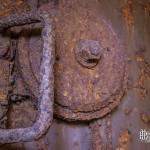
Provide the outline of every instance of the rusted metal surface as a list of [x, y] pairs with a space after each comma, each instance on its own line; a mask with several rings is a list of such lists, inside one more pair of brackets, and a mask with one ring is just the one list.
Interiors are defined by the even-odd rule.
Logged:
[[[36, 149], [53, 150], [81, 150], [93, 149], [92, 143], [96, 145], [95, 149], [98, 147], [102, 149], [111, 150], [131, 150], [149, 149], [149, 143], [141, 143], [139, 140], [139, 130], [142, 128], [149, 130], [149, 88], [149, 56], [150, 54], [148, 50], [149, 48], [149, 3], [147, 0], [117, 0], [111, 1], [107, 0], [91, 1], [93, 0], [81, 1], [72, 0], [70, 1], [58, 1], [52, 0], [55, 7], [49, 2], [50, 10], [47, 4], [41, 7], [42, 9], [53, 13], [55, 22], [56, 44], [56, 52], [55, 77], [56, 81], [55, 88], [55, 116], [68, 121], [73, 121], [78, 120], [78, 122], [73, 124], [61, 121], [54, 122], [52, 127], [48, 133], [39, 140], [21, 144], [7, 145], [1, 148], [5, 150], [14, 149], [23, 149], [32, 150]], [[118, 108], [114, 109], [110, 114], [110, 116], [106, 116], [102, 113], [103, 118], [98, 120], [99, 124], [93, 128], [93, 131], [88, 127], [89, 123], [82, 125], [80, 121], [89, 121], [96, 116], [97, 118], [101, 117], [97, 115], [93, 115], [95, 110], [93, 105], [90, 106], [92, 111], [88, 113], [86, 112], [89, 107], [82, 108], [78, 102], [81, 101], [84, 107], [85, 102], [95, 102], [96, 98], [100, 99], [99, 96], [90, 96], [95, 93], [95, 89], [93, 90], [92, 84], [97, 88], [99, 82], [94, 80], [94, 70], [100, 71], [101, 63], [104, 61], [103, 52], [98, 62], [89, 68], [83, 67], [77, 60], [75, 54], [75, 50], [81, 39], [99, 41], [104, 50], [104, 55], [107, 50], [111, 53], [111, 48], [104, 47], [98, 39], [101, 34], [101, 29], [104, 25], [108, 30], [102, 29], [104, 37], [110, 43], [111, 40], [106, 36], [109, 31], [108, 37], [118, 39], [114, 43], [120, 42], [118, 48], [123, 45], [122, 49], [128, 56], [128, 68], [127, 73], [129, 74], [128, 81], [128, 90], [124, 97], [120, 97], [121, 103], [117, 103]], [[14, 94], [12, 98], [16, 104], [12, 104], [13, 107], [9, 116], [9, 123], [13, 128], [18, 127], [25, 127], [32, 124], [33, 120], [27, 122], [19, 113], [32, 117], [32, 112], [36, 111], [35, 108], [27, 108], [32, 106], [37, 96], [39, 83], [39, 76], [38, 69], [40, 66], [40, 60], [42, 56], [42, 44], [40, 36], [41, 29], [41, 24], [35, 24], [21, 27], [24, 31], [20, 34], [18, 46], [19, 55], [18, 60], [19, 68], [18, 68], [22, 83], [17, 79], [16, 83], [20, 90], [15, 90], [13, 91], [20, 94], [18, 95]], [[31, 100], [29, 102], [29, 98], [19, 97], [21, 94], [31, 96]], [[39, 6], [49, 1], [39, 1], [38, 7]], [[74, 115], [81, 113], [84, 110], [80, 118]], [[77, 70], [70, 74], [69, 70]], [[107, 103], [105, 108], [109, 108]], [[72, 82], [70, 87], [67, 85]], [[21, 112], [20, 107], [24, 108]], [[85, 97], [84, 94], [90, 94]], [[16, 30], [20, 30], [19, 26]], [[5, 53], [7, 49], [3, 49]], [[124, 53], [120, 55], [124, 57]], [[89, 56], [93, 58], [93, 54]], [[96, 82], [88, 82], [93, 80]], [[83, 91], [83, 95], [79, 92]], [[110, 79], [110, 74], [107, 75]], [[90, 119], [89, 115], [93, 116]], [[93, 141], [94, 138], [98, 139]], [[98, 103], [96, 106], [100, 106]]]
[[37, 139], [45, 133], [49, 127], [52, 121], [53, 115], [53, 95], [54, 79], [53, 74], [54, 54], [54, 50], [53, 46], [54, 46], [53, 40], [54, 36], [53, 31], [52, 22], [48, 14], [44, 13], [40, 13], [37, 18], [35, 17], [34, 19], [33, 14], [30, 14], [24, 15], [13, 17], [15, 16], [6, 18], [3, 21], [1, 18], [0, 26], [1, 30], [5, 28], [11, 27], [16, 25], [20, 25], [30, 23], [32, 23], [32, 20], [36, 19], [42, 22], [44, 27], [42, 32], [43, 48], [42, 60], [40, 73], [41, 77], [41, 81], [39, 89], [39, 94], [38, 98], [39, 104], [39, 114], [38, 118], [34, 124], [30, 127], [26, 128], [12, 129], [5, 129], [7, 130], [1, 129], [0, 132], [0, 143], [9, 143], [23, 141], [27, 141], [35, 139]]
[[8, 0], [4, 0], [6, 1], [0, 0], [0, 5], [1, 3], [0, 8], [0, 16], [7, 16], [11, 14], [12, 13], [17, 13], [15, 12], [20, 13], [22, 13], [22, 11], [26, 11], [31, 9], [27, 3], [27, 1], [25, 0], [14, 0], [16, 1]]
[[[79, 1], [72, 1], [70, 2], [61, 2], [62, 7], [60, 10], [60, 16], [56, 17], [57, 22], [56, 27], [56, 41], [58, 45], [56, 52], [59, 58], [59, 61], [56, 61], [55, 69], [56, 68], [55, 74], [56, 78], [55, 83], [56, 88], [55, 97], [56, 97], [55, 104], [55, 113], [58, 117], [63, 118], [69, 120], [82, 120], [84, 121], [102, 117], [108, 113], [114, 108], [118, 105], [125, 91], [124, 85], [126, 76], [125, 69], [126, 65], [125, 60], [125, 56], [122, 48], [117, 37], [112, 29], [103, 18], [99, 17], [99, 1]], [[78, 64], [75, 58], [74, 52], [78, 44], [79, 40], [95, 40], [100, 43], [103, 50], [102, 57], [100, 61], [94, 68], [90, 69], [83, 68], [80, 64]]]
[[126, 26], [128, 31], [131, 32], [133, 29], [134, 23], [133, 8], [133, 0], [127, 0], [125, 3], [124, 7], [122, 9], [123, 16], [125, 21]]
[[[63, 9], [58, 10], [57, 15], [54, 16], [54, 20], [56, 20], [55, 26], [57, 49], [56, 47], [56, 52], [55, 75], [55, 114], [58, 117], [63, 118], [67, 120], [84, 120], [82, 121], [90, 120], [96, 118], [102, 117], [108, 113], [114, 108], [118, 105], [125, 91], [126, 73], [126, 65], [125, 56], [122, 48], [116, 35], [105, 21], [101, 18], [96, 17], [99, 12], [97, 6], [98, 2], [93, 3], [90, 1], [84, 2], [80, 2], [81, 6], [77, 6], [71, 9], [79, 1], [66, 2], [68, 3], [62, 2]], [[32, 76], [32, 80], [26, 80], [27, 84], [31, 87], [31, 89], [36, 96], [38, 89], [37, 72], [36, 75], [33, 67], [32, 67], [35, 75], [32, 75], [31, 76], [31, 71], [25, 71], [25, 68], [32, 68], [25, 61], [21, 66], [24, 78], [30, 78]], [[27, 47], [27, 40], [23, 39], [20, 45], [23, 45], [26, 49], [30, 49], [30, 54], [32, 51], [29, 44]], [[86, 54], [79, 55], [79, 49], [83, 49], [85, 47]], [[85, 62], [85, 59], [95, 59], [97, 62]], [[82, 68], [81, 64], [89, 68], [96, 66], [91, 69]], [[30, 60], [33, 60], [35, 56], [31, 55]], [[91, 54], [97, 51], [101, 51], [97, 54]], [[80, 41], [84, 41], [82, 47]], [[86, 26], [85, 24], [90, 24], [90, 27]], [[24, 60], [26, 56], [21, 55]], [[73, 20], [77, 18], [81, 18], [75, 21]], [[34, 49], [39, 47], [39, 43]], [[97, 60], [101, 59], [98, 64]], [[85, 9], [84, 5], [88, 5]], [[90, 45], [92, 50], [90, 53]], [[72, 14], [76, 15], [73, 18]], [[83, 9], [84, 7], [84, 11], [80, 11]], [[87, 18], [86, 14], [89, 14]], [[83, 27], [79, 25], [83, 24]], [[96, 29], [93, 31], [92, 29]], [[79, 62], [80, 64], [76, 63]]]
[[80, 64], [84, 67], [89, 68], [89, 69], [95, 67], [98, 63], [102, 55], [102, 48], [99, 42], [98, 41], [90, 40], [82, 40], [77, 44], [77, 48], [73, 51], [75, 51], [75, 55], [76, 59], [79, 63]]
[[99, 133], [99, 129], [101, 128], [101, 124], [97, 121], [93, 121], [95, 122], [90, 123], [91, 132], [92, 138], [92, 146], [94, 150], [100, 150], [104, 149], [104, 147], [101, 135]]
[[[72, 8], [77, 2], [75, 1], [74, 3], [70, 2], [62, 10], [58, 11], [58, 15], [55, 16], [57, 21], [56, 28], [55, 28], [57, 48], [56, 49], [57, 57], [56, 55], [55, 72], [55, 115], [68, 121], [89, 121], [93, 119], [103, 117], [118, 105], [125, 91], [126, 78], [126, 62], [124, 53], [119, 41], [119, 40], [112, 30], [105, 21], [99, 21], [96, 26], [95, 24], [90, 22], [90, 18], [92, 18], [96, 16], [97, 11], [92, 14], [93, 8], [96, 4], [92, 8], [90, 6], [84, 10], [84, 13], [90, 14], [87, 19], [87, 22], [92, 24], [90, 29], [85, 26], [84, 25], [81, 29], [79, 27], [80, 23], [85, 21], [86, 17], [83, 13], [75, 15], [82, 18], [74, 24], [74, 18], [71, 18], [71, 14], [78, 11], [76, 9], [82, 9], [83, 6], [77, 7], [72, 13]], [[32, 49], [30, 46], [30, 41], [26, 38], [22, 38], [20, 42], [20, 49], [26, 48], [26, 52], [20, 51], [20, 60], [27, 60], [25, 61], [20, 61], [20, 68], [23, 76], [27, 84], [35, 96], [37, 95], [38, 87], [38, 73], [32, 66], [32, 61], [36, 55], [30, 55], [34, 49], [39, 47], [39, 43]], [[95, 141], [99, 139], [99, 133], [95, 135], [95, 130], [90, 130], [92, 131], [93, 139], [91, 139], [96, 142], [94, 149], [103, 149], [100, 143]], [[70, 22], [65, 25], [63, 30], [61, 23], [64, 24], [65, 20]], [[95, 26], [96, 31], [90, 33], [88, 30], [93, 30], [91, 29]], [[83, 37], [80, 33], [80, 29], [85, 34]], [[66, 14], [70, 13], [69, 17], [66, 17]], [[65, 44], [62, 40], [61, 44], [61, 39], [65, 39]], [[39, 64], [39, 62], [34, 62], [35, 64]], [[33, 69], [33, 71], [29, 71], [28, 69]], [[78, 72], [78, 76], [74, 75]], [[27, 80], [27, 78], [31, 78], [31, 80]], [[87, 67], [82, 69], [82, 66]], [[73, 32], [79, 30], [77, 33]], [[25, 62], [30, 61], [28, 64]], [[93, 62], [94, 59], [97, 62]], [[82, 81], [85, 84], [81, 84]], [[74, 30], [71, 29], [73, 26]], [[99, 32], [101, 34], [96, 34]], [[72, 40], [69, 38], [74, 38]], [[68, 9], [66, 12], [66, 8]], [[69, 39], [67, 39], [68, 35]], [[108, 135], [111, 133], [107, 133]], [[75, 63], [78, 62], [79, 64]]]
[[28, 12], [21, 14], [21, 16], [17, 15], [19, 14], [14, 14], [7, 17], [1, 19], [0, 24], [0, 31], [4, 31], [3, 30], [14, 26], [18, 26], [32, 23], [37, 22], [39, 21], [39, 17], [37, 16], [36, 12]]
[[7, 51], [8, 53], [9, 40], [5, 35], [3, 39], [1, 34], [0, 39], [1, 39], [0, 42], [0, 50], [1, 48], [0, 56], [1, 60], [0, 61], [0, 128], [6, 128], [7, 118], [7, 114], [6, 116], [8, 109], [8, 99], [9, 83], [9, 67], [10, 63], [9, 63], [6, 58], [5, 60], [6, 56], [5, 58]]
[[124, 149], [128, 149], [129, 145], [128, 147], [129, 141], [131, 141], [131, 136], [129, 131], [127, 130], [123, 131], [120, 135], [120, 136], [118, 140], [120, 146], [117, 147], [116, 150]]

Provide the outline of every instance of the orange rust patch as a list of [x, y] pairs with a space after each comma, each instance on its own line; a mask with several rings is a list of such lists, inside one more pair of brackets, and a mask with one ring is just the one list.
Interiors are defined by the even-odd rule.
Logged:
[[126, 24], [128, 31], [132, 31], [131, 30], [134, 24], [133, 8], [133, 0], [127, 0], [126, 4], [125, 5], [122, 9], [122, 14]]
[[130, 133], [127, 129], [123, 131], [120, 135], [118, 140], [119, 144], [119, 146], [115, 149], [118, 150], [128, 150], [129, 148], [129, 143], [131, 140], [131, 134]]
[[0, 17], [3, 16], [7, 16], [11, 14], [12, 13], [16, 12], [20, 13], [24, 10], [29, 10], [30, 9], [29, 6], [28, 6], [26, 1], [24, 0], [16, 0], [15, 2], [11, 0], [7, 0], [3, 1], [5, 0], [0, 0]]
[[2, 101], [6, 101], [7, 97], [7, 96], [4, 92], [0, 90], [0, 103]]
[[140, 69], [140, 73], [138, 81], [136, 86], [139, 92], [141, 99], [143, 100], [147, 94], [147, 89], [145, 87], [145, 81], [150, 79], [150, 65], [146, 62], [142, 56], [137, 56], [136, 59], [139, 64]]
[[141, 120], [144, 121], [142, 122], [146, 124], [150, 123], [150, 116], [149, 115], [145, 113], [141, 113]]
[[130, 139], [130, 135], [128, 130], [126, 130], [122, 132], [119, 139], [119, 142], [124, 144], [128, 143]]

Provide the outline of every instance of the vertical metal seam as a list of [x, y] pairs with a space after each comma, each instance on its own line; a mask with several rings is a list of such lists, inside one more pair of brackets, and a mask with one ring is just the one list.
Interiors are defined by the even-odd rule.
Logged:
[[99, 123], [99, 119], [97, 120], [95, 120], [89, 123], [89, 126], [91, 130], [91, 134], [92, 144], [92, 149], [95, 150], [104, 150], [104, 147], [101, 134], [100, 133], [100, 129], [99, 131], [101, 124]]

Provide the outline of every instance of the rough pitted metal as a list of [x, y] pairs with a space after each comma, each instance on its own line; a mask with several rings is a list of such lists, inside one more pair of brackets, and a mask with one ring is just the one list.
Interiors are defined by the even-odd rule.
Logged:
[[[37, 23], [36, 24], [32, 24], [25, 27], [22, 27], [22, 31], [20, 35], [18, 47], [19, 51], [18, 52], [18, 69], [20, 73], [20, 75], [23, 81], [23, 85], [28, 88], [34, 97], [36, 97], [38, 93], [39, 81], [39, 70], [40, 62], [42, 55], [42, 40], [40, 36], [41, 32], [41, 25]], [[37, 32], [36, 33], [36, 34], [33, 33]]]
[[9, 65], [10, 65], [9, 61], [8, 61], [4, 58], [7, 52], [8, 52], [9, 38], [5, 37], [4, 37], [0, 35], [0, 128], [6, 128], [7, 120], [8, 103], [8, 95], [7, 97], [8, 92], [9, 74], [10, 69]]
[[28, 4], [26, 0], [13, 0], [15, 1], [11, 0], [7, 0], [3, 1], [5, 0], [0, 0], [0, 16], [4, 16], [2, 17], [6, 16], [5, 17], [10, 15], [11, 14], [17, 13], [19, 14], [23, 12], [24, 10], [24, 12], [30, 10], [30, 6]]
[[100, 41], [90, 40], [80, 40], [79, 43], [78, 43], [76, 48], [74, 49], [75, 53], [75, 57], [79, 64], [83, 65], [82, 66], [90, 69], [94, 67], [98, 64], [103, 52], [102, 52], [103, 50], [99, 42]]
[[[125, 91], [126, 69], [126, 62], [124, 52], [119, 40], [117, 36], [110, 25], [100, 16], [99, 5], [99, 1], [82, 1], [74, 0], [70, 2], [66, 1], [61, 2], [60, 14], [56, 18], [57, 22], [56, 27], [56, 39], [57, 47], [56, 51], [59, 58], [56, 62], [55, 69], [55, 113], [57, 117], [63, 118], [67, 120], [79, 120], [86, 121], [97, 118], [101, 118], [118, 106], [121, 99]], [[96, 66], [91, 69], [87, 69], [78, 64], [75, 58], [74, 51], [79, 40], [92, 40], [99, 41], [103, 49], [102, 56], [101, 60]]]
[[[57, 11], [56, 15], [54, 17], [55, 22], [56, 44], [55, 82], [55, 108], [54, 110], [57, 117], [72, 121], [80, 120], [85, 121], [90, 121], [91, 119], [100, 118], [112, 111], [115, 107], [119, 105], [120, 101], [123, 96], [125, 91], [126, 77], [126, 58], [123, 49], [117, 36], [110, 25], [102, 18], [99, 17], [99, 2], [84, 1], [72, 0], [74, 1], [62, 1], [59, 3], [61, 7]], [[84, 68], [78, 63], [75, 57], [75, 50], [80, 40], [92, 40], [96, 41], [100, 43], [103, 50], [102, 52], [102, 56], [99, 63], [94, 67], [90, 68], [92, 69]], [[26, 81], [33, 92], [35, 96], [38, 91], [38, 82], [36, 82], [35, 76], [38, 77], [38, 74], [32, 66], [32, 68], [28, 65], [24, 63], [20, 66], [26, 66], [28, 68], [33, 69], [34, 75], [30, 81]], [[31, 47], [32, 44], [28, 42], [31, 41], [32, 37], [28, 40], [24, 38], [20, 41], [20, 45], [26, 45], [25, 48], [31, 51], [36, 51], [36, 47], [32, 48]], [[26, 79], [28, 75], [27, 72], [22, 74]], [[37, 63], [33, 64], [33, 66], [39, 64], [37, 59]], [[33, 60], [33, 58], [30, 54], [30, 59]], [[40, 48], [39, 44], [37, 44], [37, 48]], [[26, 70], [22, 67], [21, 70]], [[39, 53], [39, 59], [40, 57], [40, 51]]]
[[[52, 121], [53, 115], [53, 103], [54, 89], [53, 91], [54, 83], [53, 69], [54, 59], [54, 45], [53, 40], [54, 36], [53, 29], [52, 21], [47, 13], [40, 13], [38, 19], [40, 21], [43, 23], [44, 27], [42, 31], [43, 49], [41, 66], [40, 71], [41, 82], [40, 83], [38, 100], [39, 102], [39, 114], [37, 119], [33, 126], [27, 128], [11, 129], [3, 130], [5, 129], [0, 129], [0, 143], [9, 143], [23, 141], [29, 141], [35, 139], [37, 139], [45, 133], [49, 127]], [[29, 18], [28, 17], [23, 15], [24, 16], [18, 16], [16, 20], [8, 20], [8, 25], [6, 20], [12, 17], [7, 18], [0, 23], [1, 28], [5, 28], [4, 24], [8, 27], [21, 24], [20, 19], [24, 23], [30, 23], [31, 21], [35, 19], [31, 17], [33, 15], [29, 15], [28, 14]], [[23, 17], [26, 20], [22, 20]]]
[[99, 130], [101, 127], [101, 125], [98, 120], [91, 122], [89, 126], [90, 126], [92, 139], [91, 142], [92, 140], [92, 144], [93, 150], [104, 150], [104, 146], [101, 135], [100, 134]]
[[20, 16], [17, 15], [19, 14], [14, 14], [7, 17], [1, 18], [0, 23], [0, 31], [1, 31], [10, 27], [27, 24], [35, 22], [39, 22], [39, 19], [37, 14], [34, 10], [33, 12], [30, 12], [22, 13], [20, 18]]
[[[130, 74], [129, 82], [130, 86], [129, 93], [125, 96], [123, 101], [116, 111], [111, 112], [112, 124], [112, 135], [113, 139], [109, 138], [110, 131], [110, 127], [105, 128], [105, 124], [101, 125], [100, 131], [102, 131], [101, 137], [103, 142], [101, 143], [107, 146], [103, 149], [114, 149], [118, 150], [123, 149], [134, 149], [138, 150], [145, 149], [149, 149], [149, 145], [144, 143], [140, 143], [135, 137], [137, 137], [137, 132], [141, 128], [149, 128], [149, 124], [140, 121], [141, 111], [145, 113], [149, 113], [149, 87], [149, 79], [147, 79], [147, 66], [145, 72], [145, 65], [139, 65], [139, 63], [149, 62], [149, 38], [148, 34], [149, 26], [149, 13], [150, 3], [145, 0], [141, 1], [127, 0], [113, 0], [115, 1], [101, 0], [98, 8], [102, 11], [96, 15], [98, 16], [102, 16], [110, 21], [108, 24], [112, 24], [118, 34], [120, 39], [126, 41], [127, 48], [124, 50], [129, 54], [128, 63], [131, 68], [128, 71]], [[70, 131], [70, 127], [73, 125], [67, 123], [59, 120], [59, 122], [53, 125], [55, 126], [50, 130], [53, 132], [48, 132], [46, 138], [45, 136], [39, 141], [33, 141], [30, 143], [21, 143], [13, 145], [6, 145], [6, 150], [18, 149], [45, 149], [49, 148], [54, 149], [75, 149], [79, 147], [84, 150], [90, 149], [91, 140], [86, 138], [88, 133], [84, 134], [85, 130], [82, 126], [80, 121], [79, 123], [74, 125]], [[30, 60], [32, 63], [33, 71], [38, 78], [38, 73], [37, 69], [40, 65], [40, 62], [36, 67], [36, 60], [41, 58], [39, 47], [32, 48], [41, 40], [35, 41], [34, 33], [32, 33], [30, 37], [25, 40], [20, 36], [21, 40], [24, 45], [27, 45], [24, 49], [22, 46], [24, 53], [27, 49], [30, 53]], [[137, 58], [137, 62], [134, 57], [137, 50], [142, 50], [144, 55], [144, 60]], [[20, 118], [21, 116], [16, 108], [15, 108], [19, 115], [10, 116], [11, 120], [13, 125], [15, 118]], [[125, 137], [124, 134], [123, 129], [129, 129], [131, 136], [131, 141], [126, 138], [126, 134], [128, 138], [128, 132], [125, 132]], [[60, 0], [57, 8], [61, 9], [66, 6]], [[23, 76], [29, 76], [28, 72], [23, 72]], [[25, 108], [23, 109], [29, 109], [28, 107], [24, 107], [24, 102], [20, 104]], [[141, 119], [147, 120], [143, 114]], [[108, 144], [112, 142], [113, 144], [113, 148]], [[38, 49], [39, 55], [34, 54]], [[57, 61], [61, 60], [60, 59], [57, 54]], [[28, 41], [31, 49], [28, 49]], [[24, 121], [20, 121], [25, 127]], [[76, 1], [79, 2], [75, 5], [80, 5], [80, 1]], [[8, 0], [6, 1], [11, 1], [15, 3], [16, 1]], [[20, 111], [20, 113], [26, 115], [25, 113]], [[130, 141], [131, 146], [127, 146]], [[94, 4], [96, 1], [91, 0]], [[70, 1], [66, 1], [65, 0], [66, 4]], [[32, 86], [29, 88], [33, 90]], [[90, 0], [84, 0], [89, 2]], [[32, 118], [32, 112], [30, 116]], [[59, 1], [57, 0], [51, 0], [54, 1]], [[78, 143], [76, 138], [78, 138]], [[4, 148], [2, 146], [0, 149]], [[0, 1], [5, 2], [4, 0]], [[104, 117], [102, 120], [106, 118]], [[74, 7], [71, 8], [74, 9]], [[86, 25], [89, 26], [89, 24]]]

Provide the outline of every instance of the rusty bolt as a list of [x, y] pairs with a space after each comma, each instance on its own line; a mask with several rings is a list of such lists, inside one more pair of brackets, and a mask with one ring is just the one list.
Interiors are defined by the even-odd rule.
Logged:
[[98, 63], [102, 55], [102, 47], [99, 41], [91, 40], [80, 40], [78, 43], [76, 48], [75, 49], [75, 57], [78, 63], [84, 67], [88, 68], [92, 68], [96, 66]]

